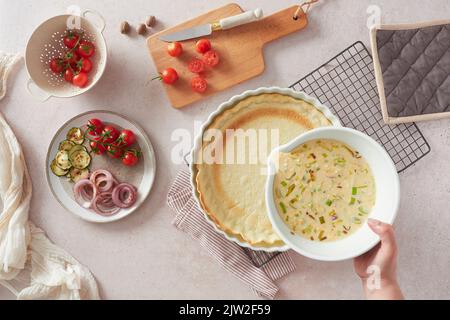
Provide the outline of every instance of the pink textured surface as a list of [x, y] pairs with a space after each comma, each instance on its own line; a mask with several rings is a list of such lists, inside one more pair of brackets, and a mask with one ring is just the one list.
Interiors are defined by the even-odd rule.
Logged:
[[[108, 46], [109, 59], [104, 76], [92, 91], [71, 99], [53, 99], [43, 104], [35, 101], [25, 90], [27, 74], [23, 65], [10, 81], [8, 94], [0, 103], [0, 107], [23, 145], [33, 181], [34, 192], [30, 219], [47, 231], [51, 239], [91, 269], [98, 280], [103, 298], [220, 298], [239, 299], [256, 297], [245, 285], [220, 268], [197, 243], [171, 225], [172, 213], [165, 203], [168, 186], [183, 165], [173, 164], [170, 157], [172, 146], [171, 135], [174, 129], [183, 128], [193, 132], [193, 121], [205, 119], [220, 103], [245, 90], [270, 85], [286, 86], [292, 83], [356, 40], [362, 40], [368, 45], [368, 31], [366, 27], [366, 8], [373, 3], [381, 7], [384, 22], [408, 22], [448, 18], [450, 3], [445, 0], [437, 0], [424, 6], [423, 1], [353, 0], [325, 1], [311, 10], [309, 26], [304, 30], [273, 43], [265, 48], [266, 69], [263, 75], [181, 110], [171, 109], [159, 82], [146, 83], [156, 72], [145, 47], [145, 40], [133, 33], [132, 37], [123, 36], [118, 32], [120, 21], [126, 20], [135, 25], [151, 14], [159, 19], [157, 30], [180, 22], [226, 3], [228, 1], [191, 1], [173, 0], [162, 5], [156, 1], [122, 1], [109, 6], [107, 1], [83, 1], [77, 3], [100, 12], [106, 19], [105, 35]], [[158, 168], [154, 189], [142, 208], [124, 220], [106, 225], [86, 223], [67, 212], [53, 199], [45, 180], [44, 163], [48, 144], [59, 126], [74, 115], [93, 109], [110, 109], [123, 114], [139, 122], [149, 135], [155, 148]], [[400, 253], [399, 270], [400, 284], [408, 298], [448, 298], [450, 291], [450, 250], [450, 211], [450, 119], [418, 124], [433, 149], [427, 157], [401, 174], [402, 201], [396, 225]], [[353, 271], [351, 261], [335, 263], [318, 262], [296, 255], [297, 271], [279, 282], [281, 289], [280, 298], [363, 298], [360, 284]], [[29, 0], [17, 2], [0, 1], [0, 51], [24, 53], [27, 40], [36, 26], [50, 16], [63, 13], [74, 1], [43, 0], [38, 3]], [[254, 9], [258, 4], [267, 14], [291, 5], [294, 1], [247, 0], [238, 2], [245, 9]], [[6, 289], [0, 288], [0, 299], [13, 298]], [[190, 10], [176, 10], [188, 6]]]

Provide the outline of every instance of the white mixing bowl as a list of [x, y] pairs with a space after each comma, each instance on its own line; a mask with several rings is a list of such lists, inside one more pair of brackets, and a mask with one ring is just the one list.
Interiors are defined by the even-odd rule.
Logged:
[[376, 200], [374, 206], [369, 214], [369, 218], [377, 219], [387, 223], [393, 223], [399, 206], [400, 196], [399, 177], [394, 164], [387, 152], [374, 140], [365, 134], [353, 129], [341, 127], [325, 127], [309, 131], [297, 137], [287, 144], [273, 150], [268, 161], [268, 177], [266, 183], [266, 202], [268, 215], [275, 230], [287, 245], [302, 255], [313, 259], [327, 261], [336, 261], [348, 259], [361, 255], [375, 246], [379, 241], [379, 237], [371, 231], [367, 223], [362, 226], [354, 233], [345, 238], [332, 242], [316, 242], [290, 233], [289, 229], [280, 216], [275, 206], [273, 187], [276, 170], [275, 155], [279, 152], [290, 152], [300, 145], [308, 141], [318, 139], [334, 139], [342, 142], [357, 150], [368, 162], [375, 180], [376, 190]]

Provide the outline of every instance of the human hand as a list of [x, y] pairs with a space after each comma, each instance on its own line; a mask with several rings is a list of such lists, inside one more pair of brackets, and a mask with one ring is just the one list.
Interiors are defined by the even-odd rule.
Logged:
[[404, 299], [397, 282], [397, 249], [394, 232], [392, 226], [374, 219], [368, 219], [368, 226], [380, 237], [380, 243], [372, 249], [364, 254], [354, 259], [354, 265], [355, 271], [362, 280], [365, 292], [368, 299]]

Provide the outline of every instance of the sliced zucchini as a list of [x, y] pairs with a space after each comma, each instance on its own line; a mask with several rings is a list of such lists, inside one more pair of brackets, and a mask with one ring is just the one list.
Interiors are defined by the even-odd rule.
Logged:
[[74, 145], [75, 147], [75, 143], [69, 140], [65, 140], [63, 141], [59, 144], [59, 148], [57, 149], [67, 151], [71, 150]]
[[80, 150], [85, 151], [87, 152], [87, 148], [83, 145], [75, 145], [68, 151], [69, 157], [70, 158], [73, 153], [80, 151]]
[[74, 127], [69, 130], [67, 134], [67, 140], [69, 140], [75, 143], [76, 144], [81, 145], [84, 141], [84, 136], [83, 132], [80, 128]]
[[85, 179], [89, 177], [89, 172], [90, 174], [89, 168], [80, 169], [73, 167], [69, 170], [68, 176], [72, 182], [73, 181], [75, 183], [82, 179]]
[[60, 152], [59, 150], [55, 157], [56, 163], [58, 167], [64, 170], [66, 170], [70, 169], [72, 165], [71, 164], [69, 159], [69, 155], [67, 151], [61, 150]]
[[64, 170], [59, 167], [56, 162], [56, 159], [54, 159], [51, 164], [50, 167], [53, 173], [57, 176], [62, 176], [66, 175], [69, 171], [69, 169]]
[[81, 169], [79, 170], [84, 169], [88, 167], [91, 161], [91, 157], [89, 153], [84, 150], [80, 149], [74, 152], [70, 152], [70, 154], [69, 158], [71, 163], [74, 168]]

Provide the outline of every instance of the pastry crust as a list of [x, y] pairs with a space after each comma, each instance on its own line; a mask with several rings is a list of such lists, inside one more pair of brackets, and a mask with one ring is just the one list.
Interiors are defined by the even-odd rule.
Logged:
[[[218, 227], [227, 233], [238, 237], [251, 245], [266, 246], [282, 245], [283, 243], [272, 227], [266, 212], [264, 190], [266, 177], [265, 163], [255, 164], [249, 161], [248, 148], [246, 148], [245, 163], [241, 164], [219, 163], [208, 164], [204, 163], [196, 164], [196, 184], [201, 206]], [[269, 135], [272, 129], [279, 129], [279, 143], [284, 144], [300, 134], [313, 128], [332, 125], [331, 121], [319, 110], [308, 102], [285, 95], [276, 93], [267, 93], [254, 96], [247, 97], [217, 116], [207, 128], [219, 130], [225, 138], [226, 129], [266, 129]], [[209, 141], [204, 134], [202, 146], [198, 152], [204, 152], [220, 141]], [[229, 148], [234, 147], [234, 140], [224, 138], [224, 152]], [[265, 149], [265, 159], [275, 145], [271, 145]], [[218, 161], [223, 155], [215, 154]], [[258, 145], [261, 143], [257, 134]]]

